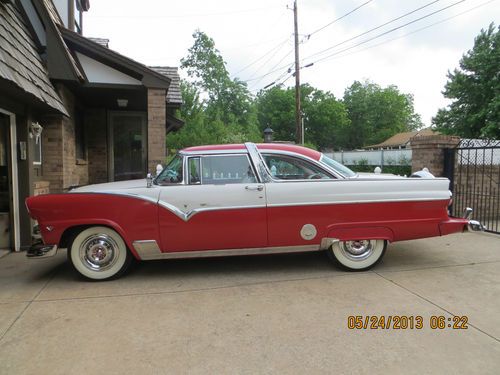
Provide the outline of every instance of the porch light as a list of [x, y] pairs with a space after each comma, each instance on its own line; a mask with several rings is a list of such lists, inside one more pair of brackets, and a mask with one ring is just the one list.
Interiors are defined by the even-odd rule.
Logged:
[[117, 103], [118, 107], [123, 108], [127, 107], [128, 104], [128, 100], [126, 99], [117, 99]]

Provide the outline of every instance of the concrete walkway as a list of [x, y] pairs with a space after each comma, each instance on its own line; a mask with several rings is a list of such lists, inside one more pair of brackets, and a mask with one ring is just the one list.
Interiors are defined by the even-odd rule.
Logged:
[[[235, 374], [411, 373], [500, 374], [500, 236], [469, 233], [438, 238], [391, 244], [383, 262], [372, 271], [363, 273], [345, 273], [328, 264], [325, 254], [306, 254], [151, 262], [142, 264], [122, 279], [99, 283], [82, 281], [71, 270], [63, 253], [52, 259], [29, 260], [22, 254], [10, 254], [0, 259], [0, 374]], [[389, 315], [423, 316], [424, 329], [348, 330], [347, 321], [349, 315]], [[446, 320], [454, 316], [468, 316], [469, 329], [465, 330], [429, 328], [431, 316], [444, 316]]]

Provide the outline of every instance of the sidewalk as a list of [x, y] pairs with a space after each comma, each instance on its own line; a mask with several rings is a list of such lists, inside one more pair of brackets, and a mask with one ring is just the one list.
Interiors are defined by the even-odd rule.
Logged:
[[[500, 367], [500, 235], [466, 233], [444, 237], [391, 244], [383, 262], [372, 271], [363, 273], [345, 273], [333, 267], [322, 253], [190, 260], [158, 261], [143, 263], [125, 277], [114, 281], [97, 283], [82, 281], [70, 269], [64, 252], [50, 259], [29, 260], [22, 254], [12, 253], [0, 259], [0, 374], [51, 374], [125, 373], [156, 374], [289, 373], [293, 374], [338, 373], [473, 373], [498, 374]], [[347, 321], [349, 315], [376, 316], [423, 316], [424, 329], [348, 330]], [[468, 330], [430, 329], [430, 316], [454, 316], [467, 316]]]

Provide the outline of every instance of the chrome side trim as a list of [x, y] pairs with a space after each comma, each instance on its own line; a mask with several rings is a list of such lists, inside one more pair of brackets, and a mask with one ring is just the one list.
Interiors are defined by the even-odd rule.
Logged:
[[231, 210], [242, 209], [265, 208], [266, 206], [265, 204], [261, 205], [234, 206], [201, 207], [185, 212], [179, 209], [175, 206], [163, 201], [159, 201], [157, 204], [168, 210], [177, 216], [181, 219], [186, 222], [190, 220], [194, 216], [199, 213], [208, 211]]
[[97, 194], [114, 195], [123, 196], [144, 200], [155, 204], [159, 201], [155, 198], [140, 194], [128, 192], [124, 192], [115, 190], [110, 190], [108, 191], [104, 190], [102, 191], [89, 191], [75, 192], [71, 192], [71, 194], [79, 195], [84, 194], [90, 195], [91, 194]]
[[334, 243], [339, 241], [339, 240], [335, 238], [330, 238], [326, 237], [322, 239], [320, 246], [321, 250], [326, 250], [330, 248]]
[[402, 202], [425, 201], [442, 201], [447, 199], [439, 198], [402, 198], [400, 199], [382, 199], [360, 200], [339, 201], [323, 202], [313, 202], [291, 203], [280, 203], [268, 204], [267, 207], [293, 207], [300, 206], [323, 205], [353, 204], [375, 203], [398, 202]]
[[161, 253], [159, 246], [155, 240], [141, 240], [133, 242], [133, 246], [136, 251], [139, 255], [142, 260], [157, 259], [156, 256]]
[[[171, 259], [201, 258], [210, 257], [232, 256], [249, 255], [260, 255], [269, 254], [290, 253], [311, 252], [321, 250], [320, 246], [315, 245], [280, 247], [258, 248], [229, 249], [223, 250], [186, 251], [182, 252], [161, 252], [159, 248], [157, 248], [156, 241], [138, 241], [134, 242], [134, 247], [142, 260]], [[145, 250], [142, 243], [147, 243]], [[140, 242], [140, 246], [135, 245]], [[149, 243], [154, 242], [154, 245]]]

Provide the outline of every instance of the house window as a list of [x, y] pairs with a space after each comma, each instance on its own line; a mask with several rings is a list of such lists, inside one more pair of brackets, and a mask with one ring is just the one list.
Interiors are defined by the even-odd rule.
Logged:
[[75, 155], [76, 159], [84, 160], [88, 159], [86, 157], [85, 138], [84, 125], [83, 113], [79, 110], [75, 110], [75, 123], [74, 121], [75, 128]]

